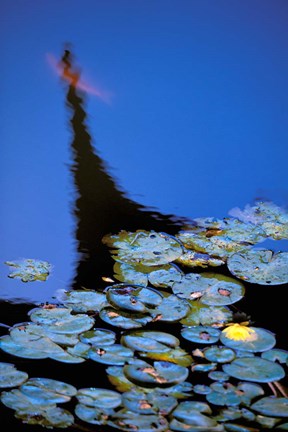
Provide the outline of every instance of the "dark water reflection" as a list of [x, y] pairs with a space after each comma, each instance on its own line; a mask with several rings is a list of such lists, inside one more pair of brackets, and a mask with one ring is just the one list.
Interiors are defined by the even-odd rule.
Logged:
[[[92, 144], [92, 140], [87, 127], [87, 119], [84, 95], [72, 85], [67, 85], [66, 103], [70, 114], [70, 124], [72, 133], [71, 146], [72, 162], [70, 167], [75, 187], [75, 200], [73, 210], [73, 214], [75, 218], [75, 239], [77, 251], [77, 258], [74, 264], [74, 275], [70, 285], [70, 289], [86, 288], [100, 290], [107, 286], [107, 282], [103, 282], [102, 276], [112, 276], [113, 261], [106, 246], [102, 244], [102, 237], [108, 233], [118, 233], [121, 229], [134, 231], [140, 229], [163, 231], [174, 235], [187, 220], [184, 216], [166, 215], [148, 208], [128, 198], [118, 186]], [[265, 328], [275, 333], [277, 338], [277, 347], [287, 349], [287, 315], [285, 298], [288, 286], [267, 287], [250, 284], [245, 297], [237, 306], [251, 316], [252, 321], [256, 326]], [[1, 353], [1, 361], [11, 361], [17, 364], [18, 368], [27, 371], [31, 377], [40, 375], [51, 378], [58, 379], [69, 382], [79, 388], [84, 387], [109, 387], [104, 366], [97, 364], [97, 377], [95, 373], [95, 364], [84, 363], [76, 366], [58, 363], [49, 360], [33, 362], [22, 359], [12, 359], [7, 355]], [[27, 320], [27, 313], [34, 305], [34, 301], [24, 303], [20, 296], [0, 303], [1, 321], [9, 326]], [[44, 429], [38, 427], [29, 427], [21, 424], [13, 418], [13, 413], [0, 406], [3, 422], [7, 427], [25, 431], [31, 430], [35, 431]], [[263, 246], [275, 246], [276, 242], [268, 240]], [[14, 280], [15, 287], [23, 285], [22, 282]], [[284, 242], [277, 242], [280, 251]], [[224, 268], [218, 271], [229, 274]], [[6, 329], [0, 328], [5, 335]], [[41, 287], [42, 295], [46, 292]], [[32, 290], [40, 288], [32, 286]], [[170, 331], [174, 331], [172, 325]]]

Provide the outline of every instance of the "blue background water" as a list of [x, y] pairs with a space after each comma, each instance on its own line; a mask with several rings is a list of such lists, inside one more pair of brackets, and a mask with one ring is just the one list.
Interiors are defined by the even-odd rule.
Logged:
[[190, 217], [210, 216], [225, 217], [234, 206], [242, 208], [257, 197], [267, 198], [284, 205], [288, 202], [287, 174], [288, 58], [288, 5], [287, 1], [245, 0], [129, 1], [124, 0], [84, 1], [50, 0], [46, 2], [1, 0], [0, 52], [2, 68], [0, 113], [1, 119], [0, 137], [1, 223], [1, 262], [25, 257], [47, 260], [54, 265], [52, 277], [46, 283], [26, 284], [7, 278], [8, 267], [1, 264], [0, 298], [16, 301], [48, 301], [56, 290], [70, 287], [75, 274], [77, 256], [75, 234], [76, 222], [72, 213], [75, 191], [69, 167], [71, 160], [71, 132], [69, 128], [69, 115], [65, 106], [65, 89], [47, 61], [47, 53], [60, 58], [66, 40], [73, 44], [77, 62], [81, 66], [84, 78], [92, 84], [112, 93], [110, 105], [92, 95], [87, 98], [88, 125], [95, 149], [108, 164], [110, 173], [129, 198], [168, 214]]

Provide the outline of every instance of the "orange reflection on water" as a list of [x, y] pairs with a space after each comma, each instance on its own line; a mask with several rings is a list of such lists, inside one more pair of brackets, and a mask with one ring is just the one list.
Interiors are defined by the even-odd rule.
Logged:
[[85, 92], [95, 96], [101, 99], [104, 103], [111, 104], [111, 98], [112, 94], [108, 92], [91, 85], [87, 81], [80, 78], [80, 71], [74, 68], [72, 69], [71, 65], [64, 61], [63, 60], [59, 61], [53, 54], [47, 52], [46, 57], [47, 61], [50, 66], [56, 74], [66, 81], [71, 85]]

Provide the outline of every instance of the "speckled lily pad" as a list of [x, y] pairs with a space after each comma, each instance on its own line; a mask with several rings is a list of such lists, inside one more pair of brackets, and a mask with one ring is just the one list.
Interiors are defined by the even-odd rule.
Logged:
[[204, 304], [200, 301], [189, 301], [190, 306], [190, 310], [184, 319], [181, 320], [181, 324], [188, 326], [195, 326], [199, 325], [219, 327], [228, 322], [232, 320], [233, 313], [225, 306], [212, 306]]
[[16, 369], [15, 365], [8, 363], [1, 362], [0, 365], [0, 388], [7, 388], [16, 387], [28, 380], [29, 375], [25, 372], [20, 371]]
[[102, 309], [99, 315], [102, 320], [113, 326], [119, 327], [125, 329], [129, 329], [140, 328], [146, 325], [147, 323], [152, 321], [152, 316], [148, 314], [134, 313], [125, 312], [120, 310], [117, 310], [111, 307], [112, 308], [106, 308]]
[[121, 405], [122, 401], [121, 394], [115, 391], [102, 388], [82, 388], [77, 391], [76, 397], [81, 404], [91, 407], [102, 409], [106, 409], [115, 408]]
[[51, 271], [52, 267], [50, 263], [46, 261], [42, 261], [34, 259], [24, 259], [17, 261], [6, 261], [5, 264], [17, 270], [11, 272], [8, 276], [10, 278], [15, 278], [19, 279], [23, 282], [42, 281], [46, 281]]
[[114, 285], [107, 288], [106, 293], [107, 299], [110, 304], [115, 308], [124, 311], [130, 311], [136, 313], [145, 313], [161, 304], [163, 296], [155, 289], [136, 285], [131, 285], [121, 284], [119, 285]]
[[230, 364], [224, 364], [223, 367], [224, 372], [235, 378], [246, 381], [263, 382], [270, 382], [280, 380], [285, 376], [285, 371], [280, 365], [270, 361], [257, 357], [251, 357], [247, 358], [237, 358]]
[[100, 347], [92, 347], [88, 352], [89, 358], [97, 362], [106, 364], [111, 365], [122, 365], [126, 363], [134, 354], [132, 350], [119, 344], [115, 344], [111, 345], [107, 345]]
[[160, 390], [153, 390], [145, 394], [142, 389], [134, 388], [127, 392], [122, 395], [123, 403], [124, 407], [131, 411], [142, 414], [155, 414], [168, 415], [177, 405], [177, 399], [174, 397], [161, 392]]
[[217, 329], [212, 327], [206, 326], [193, 326], [189, 327], [185, 327], [181, 330], [181, 334], [183, 338], [188, 340], [192, 342], [204, 344], [211, 344], [216, 343], [219, 339], [220, 335], [220, 331]]
[[228, 259], [227, 264], [230, 271], [234, 276], [247, 282], [263, 285], [276, 285], [288, 283], [288, 252], [282, 252], [274, 253], [272, 250], [256, 248], [248, 251], [242, 251], [233, 255]]
[[[224, 329], [221, 333], [220, 337], [220, 341], [225, 345], [231, 348], [254, 352], [259, 352], [266, 351], [272, 348], [276, 344], [276, 340], [274, 334], [264, 329], [251, 326], [247, 329], [250, 333], [246, 336], [248, 337], [239, 340], [228, 337], [228, 333], [226, 334]], [[229, 327], [226, 329], [229, 330]]]

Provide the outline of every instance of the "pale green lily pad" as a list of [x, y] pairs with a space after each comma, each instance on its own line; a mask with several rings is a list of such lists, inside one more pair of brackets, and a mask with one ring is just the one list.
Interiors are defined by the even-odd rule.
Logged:
[[208, 254], [189, 250], [185, 248], [183, 254], [176, 259], [175, 262], [182, 265], [193, 268], [196, 267], [208, 268], [209, 266], [216, 267], [226, 264], [224, 260], [220, 258], [216, 258]]
[[85, 314], [71, 315], [71, 309], [58, 307], [50, 309], [51, 308], [36, 308], [32, 309], [29, 313], [31, 321], [42, 325], [46, 325], [49, 330], [55, 333], [74, 334], [78, 334], [85, 331], [89, 330], [94, 324], [94, 319]]
[[68, 352], [63, 350], [62, 352], [59, 352], [50, 356], [51, 359], [62, 362], [63, 363], [76, 363], [74, 364], [82, 363], [86, 360], [85, 359], [78, 356], [74, 356], [74, 355]]
[[139, 263], [148, 266], [156, 266], [169, 263], [173, 261], [183, 253], [183, 245], [175, 238], [165, 233], [150, 232], [141, 230], [137, 230], [136, 232], [131, 232], [121, 231], [119, 234], [104, 236], [103, 241], [108, 247], [113, 248], [112, 252], [114, 260], [132, 264]]
[[171, 386], [178, 383], [185, 381], [188, 376], [188, 369], [182, 366], [168, 362], [162, 361], [155, 361], [153, 366], [147, 366], [145, 367], [137, 365], [128, 365], [124, 366], [123, 372], [128, 379], [133, 383], [140, 386], [145, 387], [164, 387]]
[[208, 326], [212, 326], [217, 327], [222, 326], [226, 323], [231, 322], [233, 315], [231, 311], [225, 306], [212, 306], [204, 304], [200, 301], [189, 301], [190, 306], [190, 310], [186, 317], [180, 321], [182, 325], [189, 326], [195, 326], [199, 325]]
[[7, 276], [10, 278], [15, 278], [19, 279], [23, 282], [42, 281], [46, 281], [50, 273], [52, 268], [51, 264], [46, 261], [42, 261], [34, 259], [24, 259], [17, 261], [6, 261], [5, 264], [11, 267], [17, 269], [13, 271]]
[[185, 327], [181, 330], [181, 334], [183, 338], [195, 343], [208, 344], [212, 344], [216, 343], [219, 339], [220, 335], [220, 331], [217, 329], [212, 327], [206, 326], [193, 326], [191, 327]]
[[152, 316], [148, 314], [135, 313], [131, 313], [118, 310], [112, 308], [106, 308], [102, 309], [99, 315], [102, 320], [113, 326], [119, 327], [125, 329], [129, 329], [140, 328], [144, 326], [148, 323], [152, 321]]
[[158, 390], [154, 390], [147, 393], [143, 392], [140, 388], [133, 387], [130, 391], [123, 393], [122, 398], [124, 407], [131, 411], [142, 414], [153, 414], [168, 415], [177, 405], [177, 399], [170, 395], [165, 394]]
[[224, 381], [228, 381], [230, 377], [229, 376], [229, 375], [222, 371], [211, 371], [208, 375], [209, 378], [215, 381], [224, 382]]
[[19, 342], [15, 342], [12, 337], [8, 335], [5, 335], [0, 338], [0, 347], [3, 351], [7, 353], [18, 357], [34, 359], [44, 359], [48, 357], [52, 357], [53, 355], [63, 351], [63, 349], [59, 346], [46, 337], [38, 337], [38, 339], [31, 339], [28, 345], [27, 338], [24, 338], [23, 343]]
[[245, 222], [250, 222], [259, 227], [263, 229], [267, 236], [271, 237], [276, 240], [288, 239], [288, 212], [286, 208], [278, 206], [270, 201], [256, 201], [255, 206], [246, 205], [243, 211], [238, 208], [230, 209], [229, 214]]
[[89, 358], [97, 362], [109, 365], [122, 365], [129, 361], [129, 359], [133, 357], [134, 352], [130, 349], [119, 344], [112, 345], [105, 345], [102, 347], [91, 347], [88, 353]]
[[108, 410], [104, 410], [100, 408], [95, 407], [91, 407], [78, 403], [75, 408], [75, 412], [76, 416], [85, 422], [92, 424], [101, 425], [105, 425], [110, 415], [114, 414], [114, 410], [110, 409]]
[[33, 407], [33, 408], [23, 411], [22, 410], [15, 413], [15, 418], [22, 420], [23, 423], [31, 425], [38, 425], [49, 429], [58, 428], [68, 428], [74, 424], [74, 417], [68, 410], [58, 407], [49, 407], [45, 409], [37, 408]]
[[176, 322], [184, 318], [188, 314], [190, 310], [190, 306], [188, 302], [184, 299], [179, 298], [175, 295], [171, 294], [164, 298], [159, 306], [153, 310], [153, 315], [155, 320], [158, 320], [168, 322]]
[[125, 282], [126, 284], [130, 284], [146, 286], [148, 285], [148, 275], [146, 269], [148, 268], [150, 272], [152, 267], [147, 267], [140, 264], [132, 264], [121, 262], [115, 262], [114, 267], [113, 265], [114, 276], [117, 280], [121, 282]]
[[97, 292], [93, 290], [75, 290], [71, 291], [65, 292], [65, 297], [62, 301], [65, 305], [65, 306], [69, 308], [75, 312], [80, 312], [84, 313], [89, 311], [98, 312], [105, 306], [107, 306], [107, 303], [105, 294]]
[[44, 378], [30, 378], [25, 384], [21, 385], [20, 390], [24, 395], [33, 400], [35, 405], [40, 405], [40, 406], [60, 403], [64, 403], [70, 401], [71, 397], [77, 395], [77, 389], [73, 386], [64, 382], [52, 379]]
[[193, 364], [191, 368], [192, 372], [196, 372], [205, 373], [216, 370], [217, 366], [217, 363], [215, 362], [213, 363], [206, 363], [200, 364], [202, 363]]
[[233, 349], [243, 350], [247, 351], [256, 352], [261, 352], [266, 351], [272, 348], [276, 344], [276, 340], [274, 334], [269, 331], [264, 329], [251, 326], [247, 328], [250, 332], [247, 338], [243, 338], [243, 340], [236, 340], [229, 338], [225, 332], [225, 328], [221, 333], [220, 338], [221, 343]]
[[121, 405], [122, 401], [121, 394], [115, 391], [101, 388], [83, 388], [78, 390], [76, 397], [80, 403], [87, 406], [104, 410], [108, 409], [115, 408]]
[[227, 262], [228, 268], [232, 274], [238, 278], [246, 281], [247, 282], [263, 285], [276, 285], [288, 283], [288, 252], [278, 252], [276, 253], [271, 250], [258, 248], [247, 251], [243, 251], [232, 255]]
[[182, 280], [173, 284], [172, 289], [177, 296], [191, 300], [201, 298], [201, 303], [215, 306], [228, 305], [236, 302], [243, 298], [245, 292], [245, 288], [243, 284], [233, 278], [218, 274], [212, 273], [205, 273], [201, 274], [191, 273], [185, 276]]
[[165, 352], [169, 351], [173, 348], [178, 347], [180, 343], [179, 339], [172, 335], [168, 333], [155, 331], [146, 331], [139, 330], [124, 334], [121, 338], [121, 343], [130, 348], [136, 351], [145, 352]]
[[91, 344], [89, 345], [101, 346], [112, 345], [115, 343], [116, 339], [116, 333], [107, 329], [98, 328], [87, 331], [81, 334], [79, 338], [81, 342]]
[[162, 432], [166, 431], [168, 427], [168, 423], [166, 419], [159, 415], [139, 415], [135, 416], [135, 413], [127, 410], [122, 411], [124, 412], [118, 412], [113, 418], [113, 420], [109, 420], [106, 425], [108, 425], [126, 432], [133, 432], [137, 431], [146, 432]]
[[246, 406], [250, 406], [251, 402], [252, 399], [257, 398], [260, 396], [263, 396], [265, 392], [261, 386], [257, 384], [247, 382], [243, 382], [238, 384], [237, 389], [241, 392], [242, 404], [245, 404]]
[[231, 362], [235, 357], [235, 353], [232, 349], [223, 347], [213, 346], [212, 347], [206, 348], [204, 351], [205, 358], [209, 361], [220, 363], [224, 363]]
[[237, 358], [230, 364], [224, 364], [222, 367], [224, 371], [231, 376], [238, 379], [246, 381], [263, 382], [267, 383], [280, 380], [285, 376], [285, 372], [281, 365], [275, 363], [268, 360], [263, 359], [259, 357], [250, 357], [248, 358]]
[[264, 397], [259, 400], [256, 401], [250, 408], [264, 415], [270, 416], [281, 417], [288, 417], [288, 398], [282, 397], [280, 397], [276, 398], [272, 396], [267, 396], [269, 397]]
[[[212, 426], [212, 419], [208, 419], [210, 418], [208, 417], [205, 419], [206, 416], [196, 414], [195, 417], [195, 422], [197, 418], [198, 419], [199, 425], [194, 425], [196, 424], [189, 425], [185, 423], [178, 421], [180, 420], [172, 419], [169, 426], [170, 430], [180, 432], [224, 432], [224, 426], [216, 423], [215, 421], [216, 426]], [[203, 422], [204, 426], [200, 426]], [[210, 423], [210, 426], [207, 425]], [[208, 421], [211, 420], [210, 422]]]
[[287, 364], [288, 366], [288, 351], [281, 349], [277, 349], [275, 348], [262, 353], [261, 356], [263, 358], [272, 361], [277, 361], [282, 364]]
[[[194, 393], [198, 394], [205, 395], [211, 392], [211, 390], [209, 386], [208, 385], [200, 384], [195, 384], [193, 388]], [[208, 374], [216, 373], [216, 371], [213, 371]]]
[[29, 377], [27, 373], [17, 370], [14, 364], [8, 363], [0, 362], [0, 388], [7, 388], [16, 387], [22, 384], [26, 381], [27, 381]]
[[171, 265], [162, 266], [162, 268], [157, 270], [154, 270], [148, 274], [148, 279], [151, 284], [157, 288], [167, 288], [172, 286], [174, 282], [181, 280], [181, 279], [184, 274], [175, 264], [169, 264]]
[[[210, 407], [206, 404], [201, 402], [188, 401], [184, 402], [181, 402], [178, 406], [173, 412], [173, 418], [170, 427], [174, 430], [180, 430], [197, 431], [200, 426], [200, 430], [205, 431], [216, 430], [214, 429], [218, 426], [218, 422], [204, 414], [212, 415], [212, 411]], [[179, 427], [179, 424], [182, 424], [181, 429], [174, 428], [175, 426]]]
[[242, 394], [238, 391], [237, 387], [233, 386], [234, 385], [227, 383], [215, 382], [210, 385], [211, 392], [206, 395], [207, 401], [215, 405], [224, 406], [239, 406], [242, 401]]
[[136, 313], [145, 313], [161, 304], [163, 298], [161, 294], [155, 289], [136, 285], [131, 285], [122, 284], [118, 285], [114, 285], [106, 289], [106, 296], [108, 301], [113, 307], [122, 311], [130, 311]]
[[74, 334], [56, 333], [50, 330], [49, 326], [37, 324], [32, 322], [25, 323], [21, 323], [14, 326], [12, 328], [10, 331], [10, 335], [12, 336], [14, 341], [18, 341], [24, 343], [25, 338], [28, 342], [33, 339], [37, 340], [40, 336], [48, 338], [55, 343], [63, 346], [72, 346], [76, 344], [79, 340], [78, 338], [78, 334]]

